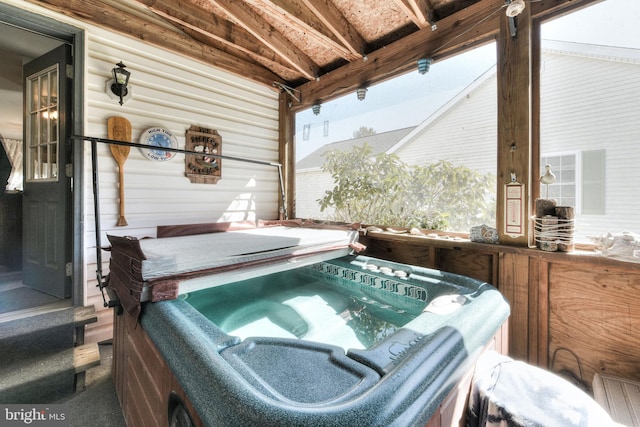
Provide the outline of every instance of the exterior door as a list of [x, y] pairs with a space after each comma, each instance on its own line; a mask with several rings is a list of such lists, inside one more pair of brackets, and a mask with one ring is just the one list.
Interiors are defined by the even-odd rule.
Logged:
[[71, 118], [71, 81], [68, 77], [71, 61], [71, 46], [64, 44], [24, 66], [24, 188], [23, 211], [23, 281], [25, 285], [61, 298], [71, 297], [71, 244], [72, 240], [71, 189], [71, 147], [68, 141]]

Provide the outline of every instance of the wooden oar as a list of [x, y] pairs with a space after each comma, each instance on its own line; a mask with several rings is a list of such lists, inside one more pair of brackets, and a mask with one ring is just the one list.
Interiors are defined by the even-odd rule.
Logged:
[[[127, 222], [125, 218], [124, 178], [124, 166], [130, 151], [130, 147], [111, 144], [109, 146], [112, 154], [118, 165], [119, 173], [119, 216], [116, 226], [128, 226]], [[108, 128], [108, 138], [114, 140], [125, 142], [131, 142], [131, 123], [125, 118], [117, 116], [113, 116], [108, 118], [107, 124]]]

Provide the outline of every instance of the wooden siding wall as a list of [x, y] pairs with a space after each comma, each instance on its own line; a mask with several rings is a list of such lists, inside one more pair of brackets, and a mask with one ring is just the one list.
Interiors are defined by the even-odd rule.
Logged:
[[633, 378], [640, 380], [640, 264], [617, 261], [591, 254], [573, 254], [549, 253], [534, 249], [472, 243], [460, 241], [403, 236], [386, 233], [372, 233], [360, 239], [367, 247], [366, 254], [385, 259], [443, 270], [476, 278], [494, 284], [511, 304], [511, 314], [509, 322], [509, 354], [514, 358], [547, 368], [583, 385], [589, 391], [595, 372]]
[[[278, 92], [194, 61], [145, 45], [141, 42], [95, 28], [88, 28], [87, 35], [85, 114], [85, 136], [107, 138], [106, 120], [109, 116], [120, 115], [132, 122], [132, 138], [135, 143], [146, 129], [156, 126], [166, 128], [177, 137], [179, 147], [184, 148], [186, 130], [192, 125], [216, 129], [222, 137], [222, 155], [277, 162], [279, 138]], [[106, 144], [98, 144], [101, 240], [103, 246], [108, 245], [106, 234], [154, 237], [156, 225], [278, 218], [279, 181], [276, 167], [222, 160], [222, 179], [216, 184], [192, 184], [185, 176], [184, 155], [179, 155], [167, 162], [150, 161], [137, 149], [133, 147], [125, 164], [125, 215], [129, 226], [117, 227], [118, 207], [118, 181], [117, 166]], [[86, 143], [84, 164], [85, 168], [85, 303], [102, 308], [102, 299], [95, 285], [96, 256], [91, 175], [90, 144]], [[105, 84], [115, 63], [123, 60], [131, 74], [132, 98], [121, 106], [105, 94]], [[99, 314], [99, 323], [87, 330], [87, 341], [97, 341], [111, 337], [111, 310], [101, 310]], [[108, 273], [108, 253], [103, 252], [103, 271]]]

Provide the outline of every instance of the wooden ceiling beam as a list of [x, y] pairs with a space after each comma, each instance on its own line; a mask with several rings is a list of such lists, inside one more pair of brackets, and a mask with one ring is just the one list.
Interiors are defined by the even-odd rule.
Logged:
[[250, 55], [270, 68], [283, 68], [288, 69], [290, 73], [299, 74], [289, 63], [284, 61], [270, 49], [259, 43], [255, 43], [255, 38], [242, 28], [234, 25], [228, 25], [228, 21], [205, 9], [186, 2], [178, 4], [172, 0], [133, 0], [145, 6], [151, 11], [169, 22], [177, 26], [179, 30], [192, 35], [196, 39], [195, 32], [209, 39], [205, 43], [225, 51], [233, 50], [236, 56]]
[[414, 23], [417, 27], [422, 29], [424, 28], [431, 27], [431, 19], [430, 14], [432, 9], [426, 0], [395, 0], [397, 4], [402, 10]]
[[25, 0], [30, 2], [78, 20], [92, 24], [142, 41], [161, 48], [170, 50], [199, 61], [241, 76], [251, 75], [254, 80], [271, 87], [274, 81], [283, 82], [281, 78], [266, 68], [248, 61], [213, 48], [194, 39], [174, 28], [170, 28], [140, 16], [126, 13], [100, 0]]
[[554, 18], [574, 11], [602, 1], [603, 0], [575, 0], [571, 1], [561, 0], [547, 0], [543, 1], [537, 1], [526, 2], [526, 7], [530, 7], [532, 19], [541, 19]]
[[[353, 51], [353, 46], [345, 45], [343, 41], [344, 37], [337, 37], [322, 15], [318, 15], [317, 6], [310, 10], [305, 1], [291, 0], [265, 0], [263, 10], [274, 18], [284, 22], [289, 26], [313, 38], [321, 45], [328, 49], [332, 50], [348, 61], [360, 58], [362, 55]], [[364, 48], [364, 42], [360, 39], [361, 44], [360, 48]]]
[[430, 27], [418, 31], [400, 40], [368, 54], [368, 61], [354, 61], [320, 77], [319, 79], [305, 83], [296, 88], [302, 92], [302, 103], [293, 105], [292, 109], [296, 111], [310, 107], [314, 103], [330, 100], [354, 91], [364, 83], [369, 85], [378, 83], [417, 68], [416, 61], [421, 58], [428, 57], [435, 59], [443, 58], [468, 46], [495, 38], [499, 29], [499, 18], [504, 6], [504, 0], [486, 0], [475, 4], [455, 14], [439, 21], [437, 31], [432, 31]]
[[344, 16], [335, 6], [331, 1], [325, 0], [299, 0], [303, 3], [314, 13], [331, 32], [351, 53], [357, 59], [364, 57], [366, 47], [366, 42], [359, 33], [347, 20]]
[[319, 70], [318, 66], [304, 53], [274, 28], [263, 20], [251, 7], [247, 7], [244, 3], [231, 0], [208, 0], [208, 2], [224, 11], [229, 16], [231, 20], [242, 27], [259, 41], [272, 50], [293, 67], [300, 72], [301, 75], [310, 80], [315, 78], [318, 74]]
[[[434, 31], [428, 26], [372, 52], [366, 50], [368, 45], [331, 0], [169, 0], [25, 0], [71, 17], [176, 53], [272, 87], [274, 82], [285, 83], [302, 91], [303, 104], [294, 103], [292, 108], [297, 111], [310, 106], [314, 101], [325, 101], [356, 90], [361, 84], [372, 85], [409, 71], [420, 57], [430, 57], [436, 61], [494, 37], [497, 32], [496, 16], [504, 13], [504, 0], [452, 0], [459, 4], [472, 4], [452, 15], [446, 17], [447, 3], [438, 0], [438, 9], [430, 9], [432, 0], [395, 0], [418, 23], [430, 18], [437, 19], [438, 29]], [[318, 65], [296, 46], [300, 42], [286, 39], [299, 36], [296, 30], [284, 35], [267, 23], [257, 7], [267, 1], [286, 13], [283, 22], [298, 26], [299, 31], [312, 26], [307, 33], [317, 38], [324, 38], [335, 51], [335, 57], [341, 63], [340, 52], [349, 52], [346, 66], [335, 62], [328, 66], [339, 68], [318, 77]], [[544, 0], [527, 2], [533, 20], [543, 20], [570, 12], [601, 0]], [[407, 19], [401, 33], [414, 31]], [[327, 47], [318, 45], [317, 51], [327, 51]], [[441, 19], [437, 13], [443, 10]], [[360, 60], [366, 54], [367, 61]]]
[[416, 16], [421, 24], [420, 28], [424, 28], [431, 27], [432, 22], [432, 18], [433, 8], [431, 5], [429, 0], [408, 0]]

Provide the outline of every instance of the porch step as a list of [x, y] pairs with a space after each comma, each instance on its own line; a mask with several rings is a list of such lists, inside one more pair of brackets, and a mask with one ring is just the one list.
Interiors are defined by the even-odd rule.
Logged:
[[89, 306], [77, 307], [74, 308], [75, 343], [75, 345], [78, 346], [84, 344], [84, 338], [85, 326], [92, 323], [96, 323], [98, 319], [94, 304]]
[[75, 328], [75, 351], [73, 355], [73, 363], [76, 370], [76, 374], [73, 387], [77, 391], [85, 389], [85, 371], [100, 364], [100, 351], [97, 344], [93, 345], [85, 345], [84, 340], [84, 327], [99, 320], [95, 305], [88, 305], [83, 307], [75, 307], [73, 314], [73, 321]]
[[74, 323], [76, 328], [84, 326], [93, 323], [97, 322], [97, 316], [94, 304], [89, 306], [79, 307], [74, 308]]
[[78, 376], [81, 380], [80, 385], [84, 387], [84, 374], [86, 370], [101, 364], [98, 343], [84, 344], [84, 325], [97, 321], [97, 316], [93, 307], [69, 308], [11, 320], [0, 324], [0, 403], [52, 403], [72, 395], [78, 388]]
[[52, 354], [43, 354], [36, 357], [27, 357], [19, 361], [15, 361], [10, 365], [2, 368], [2, 381], [0, 385], [0, 403], [51, 403], [74, 392], [75, 360], [75, 348], [69, 348]]
[[74, 369], [76, 374], [84, 372], [90, 368], [100, 365], [101, 364], [99, 347], [97, 343], [92, 343], [88, 344], [84, 344], [73, 348], [73, 359]]
[[98, 343], [91, 343], [61, 351], [57, 353], [31, 359], [13, 364], [13, 369], [3, 369], [3, 374], [0, 386], [0, 403], [37, 403], [42, 398], [40, 393], [68, 395], [73, 393], [74, 374], [84, 372], [90, 368], [100, 365], [100, 355]]

